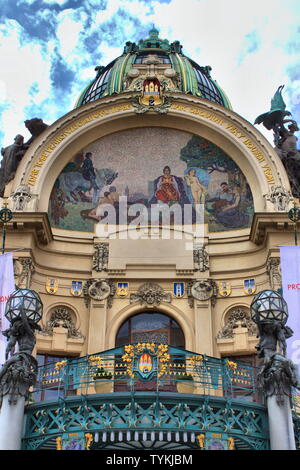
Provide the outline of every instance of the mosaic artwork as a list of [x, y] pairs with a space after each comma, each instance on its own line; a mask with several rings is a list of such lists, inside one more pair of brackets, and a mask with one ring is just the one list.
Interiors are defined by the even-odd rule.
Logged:
[[[94, 232], [94, 225], [103, 219], [103, 207], [113, 206], [117, 213], [121, 201], [126, 196], [128, 207], [138, 203], [149, 209], [152, 205], [169, 206], [177, 203], [184, 210], [189, 206], [194, 213], [199, 204], [203, 203], [205, 208], [205, 221], [209, 226], [209, 231], [216, 232], [246, 228], [250, 226], [254, 210], [251, 191], [244, 176], [234, 161], [221, 149], [206, 139], [178, 130], [162, 128], [142, 128], [118, 132], [102, 138], [90, 145], [72, 159], [65, 167], [56, 180], [51, 193], [48, 211], [51, 225], [57, 228], [90, 232]], [[128, 215], [128, 223], [132, 220]]]

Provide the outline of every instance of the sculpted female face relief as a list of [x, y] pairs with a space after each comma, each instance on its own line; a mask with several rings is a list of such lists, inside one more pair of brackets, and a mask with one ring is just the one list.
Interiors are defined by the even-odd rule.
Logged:
[[[52, 226], [63, 229], [93, 232], [95, 224], [104, 219], [108, 212], [113, 213], [116, 225], [124, 223], [123, 209], [126, 204], [125, 223], [132, 223], [142, 212], [145, 223], [151, 222], [150, 212], [155, 206], [158, 210], [179, 208], [183, 217], [188, 209], [194, 222], [199, 205], [204, 204], [204, 222], [208, 223], [210, 231], [215, 232], [245, 228], [251, 225], [253, 213], [253, 201], [251, 191], [243, 174], [233, 160], [222, 150], [212, 143], [201, 137], [177, 130], [161, 128], [142, 128], [118, 132], [102, 138], [88, 146], [68, 163], [56, 180], [51, 193], [48, 212]], [[174, 217], [171, 210], [170, 223], [174, 223]]]

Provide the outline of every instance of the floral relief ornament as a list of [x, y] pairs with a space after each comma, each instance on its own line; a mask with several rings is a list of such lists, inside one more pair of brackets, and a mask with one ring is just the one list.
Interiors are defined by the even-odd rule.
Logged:
[[131, 294], [130, 299], [130, 303], [134, 302], [139, 301], [142, 305], [155, 306], [159, 305], [162, 301], [167, 302], [171, 302], [171, 294], [166, 294], [162, 287], [157, 284], [153, 283], [146, 283], [141, 286], [135, 294]]
[[98, 272], [107, 271], [107, 267], [109, 254], [109, 249], [108, 244], [104, 243], [95, 243], [94, 245], [93, 266], [93, 270], [97, 271]]

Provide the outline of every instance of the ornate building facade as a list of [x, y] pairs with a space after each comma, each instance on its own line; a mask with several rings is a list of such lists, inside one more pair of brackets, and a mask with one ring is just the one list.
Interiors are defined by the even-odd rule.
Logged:
[[[11, 178], [2, 172], [3, 199], [14, 212], [13, 220], [7, 224], [6, 250], [14, 252], [16, 284], [38, 291], [44, 305], [42, 331], [37, 334], [36, 354], [42, 367], [50, 367], [40, 380], [40, 395], [27, 407], [27, 425], [24, 441], [24, 448], [62, 448], [65, 442], [83, 442], [91, 448], [115, 448], [154, 447], [164, 444], [170, 448], [206, 448], [214, 439], [227, 448], [269, 448], [265, 408], [249, 381], [256, 362], [257, 330], [250, 317], [250, 306], [254, 293], [267, 288], [280, 289], [279, 245], [293, 244], [294, 224], [288, 219], [287, 212], [298, 200], [281, 157], [256, 127], [234, 112], [224, 92], [212, 77], [210, 66], [200, 66], [184, 54], [180, 43], [160, 39], [154, 28], [147, 38], [136, 43], [126, 42], [123, 54], [107, 66], [96, 68], [96, 77], [80, 96], [74, 109], [51, 125], [42, 127], [27, 146], [20, 141], [7, 148], [4, 158], [15, 158], [23, 145], [22, 156]], [[95, 364], [109, 384], [104, 392], [96, 392], [88, 379], [82, 393], [83, 375], [78, 378], [78, 370], [85, 364]], [[194, 388], [181, 392], [170, 382], [185, 375], [193, 376]], [[67, 415], [63, 417], [58, 398], [68, 365], [69, 388], [62, 398]], [[225, 372], [231, 380], [231, 392], [220, 381]], [[131, 378], [135, 393], [134, 405], [129, 392]], [[47, 418], [43, 414], [43, 399], [48, 399]], [[168, 367], [170, 373], [163, 385], [159, 385]], [[182, 367], [183, 374], [177, 376], [176, 364]], [[127, 385], [120, 383], [123, 374]], [[72, 368], [77, 361], [76, 375]]]

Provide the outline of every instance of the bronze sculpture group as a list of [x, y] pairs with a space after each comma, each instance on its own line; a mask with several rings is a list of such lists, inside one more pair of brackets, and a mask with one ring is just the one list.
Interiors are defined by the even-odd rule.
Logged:
[[279, 156], [286, 170], [290, 183], [293, 196], [299, 198], [300, 196], [300, 153], [297, 147], [297, 142], [298, 138], [294, 135], [299, 129], [296, 121], [292, 119], [285, 119], [292, 114], [284, 108], [287, 108], [282, 97], [282, 92], [284, 85], [280, 85], [271, 101], [271, 110], [262, 114], [256, 118], [254, 124], [263, 124], [266, 129], [273, 130], [274, 138], [275, 150]]

